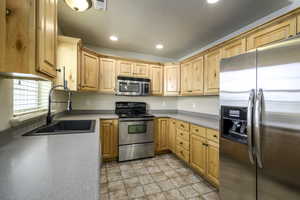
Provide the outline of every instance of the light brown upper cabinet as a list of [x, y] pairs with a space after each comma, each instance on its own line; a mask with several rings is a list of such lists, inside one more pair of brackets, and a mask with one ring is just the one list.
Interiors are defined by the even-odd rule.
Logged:
[[6, 2], [7, 1], [3, 0], [0, 3], [0, 35], [0, 70], [1, 72], [1, 68], [4, 66], [5, 52], [5, 46], [6, 22], [5, 18], [6, 8]]
[[204, 75], [204, 94], [207, 95], [218, 95], [219, 91], [219, 81], [220, 65], [220, 61], [222, 53], [222, 52], [220, 48], [207, 53], [205, 56]]
[[187, 63], [181, 65], [181, 94], [184, 96], [193, 95], [191, 96], [199, 95], [203, 95], [204, 83], [203, 84], [204, 68], [204, 60], [202, 56], [200, 57]]
[[39, 72], [44, 73], [51, 77], [56, 77], [56, 55], [57, 49], [56, 51], [57, 45], [57, 0], [40, 0], [36, 2], [38, 7], [37, 20], [37, 69]]
[[80, 58], [81, 39], [63, 36], [58, 36], [57, 55], [57, 64], [59, 72], [57, 72], [56, 83], [56, 85], [64, 85], [63, 81], [64, 79], [63, 74], [63, 70], [65, 70], [65, 79], [67, 83], [68, 88], [72, 91], [77, 91], [77, 90], [79, 83]]
[[119, 60], [117, 66], [117, 75], [120, 76], [129, 76], [127, 77], [133, 76], [133, 67], [134, 63], [127, 61]]
[[292, 17], [292, 18], [286, 20], [280, 23], [274, 24], [262, 29], [257, 29], [259, 30], [251, 34], [247, 37], [247, 50], [249, 50], [264, 46], [277, 41], [288, 38], [288, 37], [296, 35], [297, 23], [296, 17]]
[[149, 76], [149, 66], [148, 64], [140, 63], [135, 63], [134, 65], [133, 76], [135, 77], [144, 78], [148, 78]]
[[115, 91], [115, 80], [116, 74], [115, 76], [116, 66], [116, 61], [113, 59], [104, 58], [100, 58], [100, 84], [99, 89], [100, 87], [100, 92], [113, 94]]
[[81, 90], [92, 91], [96, 91], [98, 90], [99, 82], [99, 70], [100, 66], [99, 59], [97, 56], [92, 54], [85, 51], [82, 51], [81, 60], [81, 79], [80, 88]]
[[179, 64], [176, 64], [172, 65], [165, 65], [164, 68], [164, 95], [167, 96], [175, 96], [179, 95], [180, 91], [180, 66]]
[[297, 33], [300, 33], [300, 15], [298, 15], [297, 18]]
[[150, 70], [151, 88], [151, 94], [154, 95], [163, 95], [163, 66], [157, 65], [152, 65], [150, 66]]
[[235, 56], [242, 54], [246, 52], [246, 38], [242, 38], [244, 39], [239, 39], [226, 44], [225, 45], [222, 49], [222, 58], [227, 58]]

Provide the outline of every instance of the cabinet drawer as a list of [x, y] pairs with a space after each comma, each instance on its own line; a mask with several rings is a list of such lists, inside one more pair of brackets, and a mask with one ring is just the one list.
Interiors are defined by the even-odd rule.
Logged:
[[195, 125], [191, 125], [191, 134], [198, 136], [204, 137], [205, 139], [206, 135], [206, 129], [203, 127], [197, 126]]
[[180, 158], [186, 162], [189, 162], [189, 151], [185, 150], [185, 149], [179, 146], [176, 146], [176, 155]]
[[212, 141], [219, 143], [219, 132], [215, 130], [211, 129], [207, 129], [207, 138]]
[[189, 141], [189, 132], [184, 131], [180, 129], [177, 129], [176, 133], [176, 137], [186, 141]]
[[184, 140], [179, 137], [176, 139], [176, 145], [182, 147], [186, 150], [189, 150], [189, 142]]
[[177, 121], [177, 128], [182, 130], [185, 131], [189, 131], [189, 123], [181, 121]]

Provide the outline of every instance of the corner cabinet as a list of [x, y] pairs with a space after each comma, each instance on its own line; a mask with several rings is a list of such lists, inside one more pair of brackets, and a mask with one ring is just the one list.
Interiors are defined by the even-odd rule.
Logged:
[[40, 0], [36, 2], [38, 7], [37, 12], [37, 69], [38, 71], [47, 75], [51, 77], [56, 77], [56, 68], [57, 62], [56, 64], [57, 32], [57, 0]]
[[222, 52], [220, 48], [207, 53], [205, 56], [204, 75], [204, 94], [207, 95], [218, 95], [219, 93], [219, 84], [220, 62], [222, 54]]
[[81, 72], [80, 70], [81, 75], [80, 86], [80, 90], [85, 91], [98, 91], [99, 85], [99, 67], [100, 69], [99, 57], [93, 54], [89, 53], [85, 51], [82, 51], [81, 56]]
[[118, 156], [118, 120], [100, 120], [100, 135], [101, 147], [101, 151], [102, 157], [104, 161], [109, 160], [113, 160], [117, 158]]
[[151, 94], [154, 95], [160, 96], [163, 95], [163, 66], [155, 65], [151, 65], [150, 68], [150, 77], [149, 75], [151, 82]]
[[99, 91], [103, 93], [108, 93], [113, 94], [115, 93], [115, 89], [116, 65], [116, 61], [113, 59], [104, 58], [100, 58], [100, 80]]
[[180, 92], [180, 66], [179, 64], [176, 64], [172, 65], [165, 65], [164, 68], [164, 96], [178, 96]]
[[168, 118], [157, 118], [159, 119], [155, 119], [155, 138], [156, 143], [155, 146], [155, 150], [157, 153], [162, 152], [168, 150], [168, 120], [169, 122]]

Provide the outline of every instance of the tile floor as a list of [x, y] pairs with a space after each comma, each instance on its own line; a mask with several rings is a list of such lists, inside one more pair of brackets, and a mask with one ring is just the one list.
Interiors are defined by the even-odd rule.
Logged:
[[130, 199], [141, 200], [187, 200], [185, 199], [194, 200], [219, 200], [217, 190], [195, 173], [181, 161], [171, 154], [165, 154], [153, 158], [127, 162], [117, 163], [119, 162], [114, 162], [104, 163], [101, 170], [101, 200], [126, 200]]

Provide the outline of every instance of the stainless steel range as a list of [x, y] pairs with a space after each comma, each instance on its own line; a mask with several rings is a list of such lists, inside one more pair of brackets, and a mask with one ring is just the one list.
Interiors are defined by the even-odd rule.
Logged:
[[146, 112], [146, 103], [140, 102], [116, 102], [116, 113], [119, 117], [119, 161], [124, 161], [137, 159], [141, 158], [154, 157], [154, 117]]

